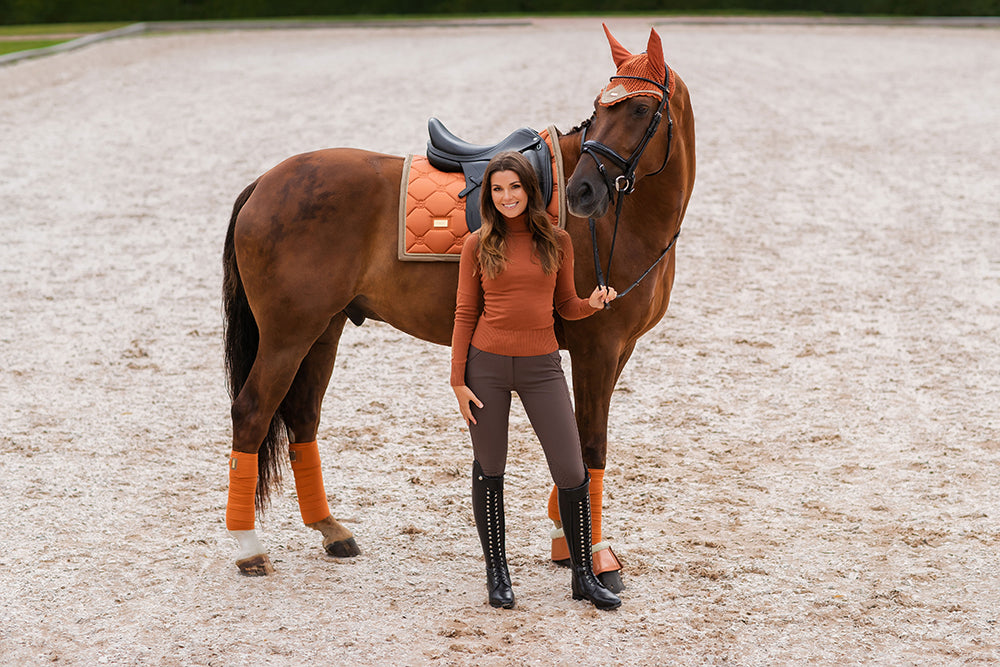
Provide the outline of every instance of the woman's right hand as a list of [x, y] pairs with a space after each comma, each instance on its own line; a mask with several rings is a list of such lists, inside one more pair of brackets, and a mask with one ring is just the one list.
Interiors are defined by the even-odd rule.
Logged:
[[605, 308], [610, 302], [617, 298], [617, 292], [611, 286], [596, 286], [588, 300], [589, 304], [593, 309], [598, 310]]
[[477, 422], [472, 413], [470, 402], [475, 404], [479, 408], [483, 407], [482, 403], [466, 385], [452, 387], [458, 401], [460, 411], [467, 424], [476, 424]]

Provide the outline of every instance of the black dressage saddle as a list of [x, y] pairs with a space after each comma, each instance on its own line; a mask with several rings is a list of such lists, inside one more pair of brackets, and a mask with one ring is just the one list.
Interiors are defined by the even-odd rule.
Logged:
[[470, 231], [476, 231], [481, 225], [479, 205], [480, 189], [488, 162], [495, 155], [504, 151], [516, 151], [522, 153], [532, 165], [537, 173], [544, 205], [548, 205], [553, 191], [553, 178], [551, 162], [551, 150], [538, 132], [529, 128], [520, 128], [498, 143], [490, 146], [473, 145], [455, 136], [437, 118], [430, 118], [428, 122], [429, 140], [427, 146], [427, 159], [433, 167], [446, 172], [463, 172], [467, 185], [459, 195], [466, 198], [466, 221]]

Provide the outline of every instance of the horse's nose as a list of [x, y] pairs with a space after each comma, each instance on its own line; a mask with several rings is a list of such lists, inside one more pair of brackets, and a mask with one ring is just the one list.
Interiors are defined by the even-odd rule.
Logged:
[[589, 179], [581, 178], [578, 182], [569, 184], [567, 191], [567, 201], [571, 214], [580, 217], [601, 217], [606, 213], [608, 204], [607, 194], [603, 192], [604, 187], [596, 188]]

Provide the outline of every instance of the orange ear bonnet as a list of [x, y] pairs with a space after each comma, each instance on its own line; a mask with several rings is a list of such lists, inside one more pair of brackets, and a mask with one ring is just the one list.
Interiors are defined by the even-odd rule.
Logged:
[[632, 54], [614, 38], [606, 25], [602, 24], [608, 39], [617, 71], [602, 92], [598, 103], [603, 106], [610, 106], [630, 97], [638, 95], [648, 95], [662, 100], [663, 91], [659, 86], [666, 86], [668, 98], [674, 92], [674, 72], [666, 67], [663, 55], [661, 40], [655, 29], [651, 29], [646, 51], [639, 54]]

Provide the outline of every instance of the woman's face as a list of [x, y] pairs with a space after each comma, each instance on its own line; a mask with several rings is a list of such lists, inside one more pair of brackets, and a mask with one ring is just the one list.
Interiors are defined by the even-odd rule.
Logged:
[[495, 172], [491, 178], [491, 190], [492, 200], [496, 208], [507, 218], [515, 218], [526, 211], [528, 196], [516, 172], [508, 170]]

